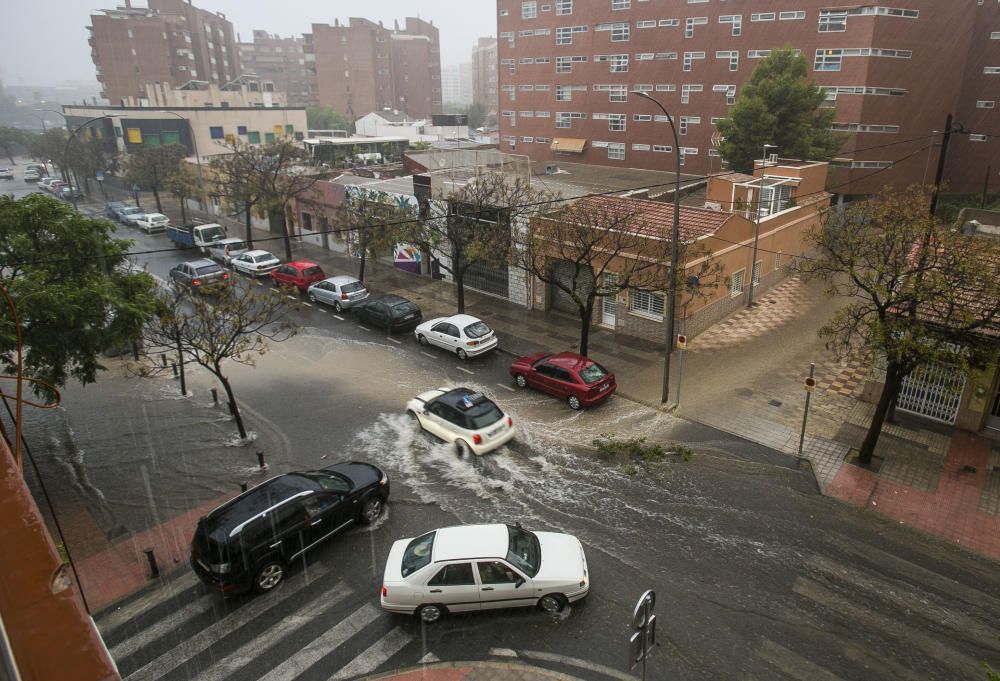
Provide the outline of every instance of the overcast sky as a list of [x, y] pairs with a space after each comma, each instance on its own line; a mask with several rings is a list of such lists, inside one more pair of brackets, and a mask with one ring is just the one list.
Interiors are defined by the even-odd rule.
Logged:
[[[335, 18], [344, 21], [353, 15], [376, 21], [381, 20], [391, 29], [393, 20], [400, 19], [401, 28], [406, 16], [416, 16], [431, 21], [439, 28], [442, 47], [442, 65], [451, 65], [469, 61], [476, 37], [496, 35], [495, 0], [367, 0], [359, 3], [337, 0], [192, 0], [196, 7], [225, 14], [245, 42], [252, 42], [252, 30], [259, 29], [286, 36], [309, 32], [312, 23], [333, 23]], [[87, 42], [89, 18], [95, 10], [125, 4], [120, 0], [103, 4], [100, 0], [0, 0], [0, 79], [10, 85], [53, 85], [72, 80], [95, 81], [95, 73]], [[133, 6], [145, 6], [145, 0], [134, 0]]]

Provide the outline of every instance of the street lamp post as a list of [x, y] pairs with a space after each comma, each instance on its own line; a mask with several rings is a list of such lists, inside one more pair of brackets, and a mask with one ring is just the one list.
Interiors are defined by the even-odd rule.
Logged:
[[674, 321], [676, 306], [676, 290], [679, 249], [680, 195], [681, 178], [680, 167], [680, 148], [678, 135], [672, 118], [665, 108], [659, 101], [642, 91], [633, 91], [635, 95], [651, 101], [661, 110], [669, 123], [673, 134], [676, 165], [675, 172], [674, 213], [671, 234], [671, 256], [669, 274], [670, 278], [667, 291], [668, 299], [667, 303], [664, 360], [661, 399], [661, 404], [667, 402], [669, 398], [670, 362], [675, 343]]
[[777, 148], [775, 145], [765, 144], [763, 146], [762, 171], [760, 183], [760, 190], [758, 194], [754, 220], [754, 238], [750, 268], [750, 281], [748, 287], [748, 293], [747, 308], [752, 307], [753, 303], [753, 293], [755, 282], [754, 272], [758, 253], [759, 230], [760, 216], [762, 205], [762, 198], [764, 185], [767, 156], [767, 150]]
[[[200, 189], [204, 192], [204, 181], [202, 171], [202, 166], [197, 148], [195, 132], [190, 120], [173, 111], [164, 111], [163, 113], [175, 116], [183, 121], [187, 123], [194, 153], [195, 155]], [[202, 195], [199, 191], [199, 209], [204, 210]]]
[[64, 172], [67, 184], [70, 188], [70, 196], [73, 207], [78, 212], [74, 187], [69, 170], [69, 157], [68, 155], [71, 142], [81, 130], [96, 121], [119, 116], [119, 114], [105, 114], [92, 118], [86, 121], [72, 131], [68, 138], [64, 148], [64, 155], [63, 153], [65, 167]]

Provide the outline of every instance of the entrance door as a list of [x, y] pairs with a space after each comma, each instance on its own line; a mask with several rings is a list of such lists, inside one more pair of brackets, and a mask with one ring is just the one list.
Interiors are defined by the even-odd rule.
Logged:
[[[601, 302], [601, 325], [614, 329], [616, 325], [616, 317], [617, 297], [614, 292], [610, 295], [602, 297]], [[603, 275], [604, 282], [604, 286], [609, 289], [614, 289], [617, 279], [617, 275], [607, 273]]]
[[897, 403], [899, 409], [949, 424], [954, 424], [966, 382], [966, 374], [949, 364], [939, 363], [929, 363], [916, 368], [903, 380]]
[[986, 427], [995, 430], [1000, 430], [1000, 384], [998, 384], [997, 391], [994, 397], [991, 410], [986, 421]]

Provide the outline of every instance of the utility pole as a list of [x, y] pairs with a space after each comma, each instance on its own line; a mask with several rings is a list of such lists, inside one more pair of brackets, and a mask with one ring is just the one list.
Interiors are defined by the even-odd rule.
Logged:
[[990, 175], [992, 170], [991, 165], [988, 164], [986, 170], [984, 178], [984, 182], [981, 200], [981, 209], [985, 209], [987, 197]]
[[942, 145], [937, 168], [933, 192], [931, 198], [929, 212], [931, 216], [935, 216], [938, 199], [940, 193], [947, 151], [952, 129], [953, 116], [950, 112], [947, 116], [943, 134]]
[[755, 282], [755, 278], [754, 274], [758, 252], [759, 232], [760, 215], [762, 207], [767, 158], [767, 150], [778, 148], [774, 145], [764, 144], [761, 170], [760, 189], [757, 198], [754, 221], [754, 237], [751, 262], [750, 267], [749, 282], [747, 300], [747, 308], [753, 307], [753, 293]]

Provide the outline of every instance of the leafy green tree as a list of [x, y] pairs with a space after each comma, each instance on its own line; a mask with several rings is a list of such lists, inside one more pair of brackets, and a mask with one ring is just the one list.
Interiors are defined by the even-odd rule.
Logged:
[[405, 222], [415, 218], [416, 212], [407, 202], [398, 200], [385, 192], [360, 188], [349, 188], [347, 199], [342, 210], [343, 222], [352, 232], [360, 259], [358, 280], [364, 281], [368, 255], [375, 259], [380, 252], [392, 247], [403, 238], [408, 226]]
[[[145, 321], [154, 313], [154, 282], [149, 274], [130, 270], [127, 254], [132, 242], [113, 238], [113, 226], [107, 220], [84, 218], [64, 203], [37, 193], [18, 200], [5, 196], [0, 197], [0, 284], [7, 289], [17, 308], [22, 327], [26, 373], [61, 387], [70, 375], [85, 384], [95, 381], [101, 352], [139, 340]], [[13, 373], [16, 365], [16, 335], [13, 321], [7, 312], [0, 323], [0, 352], [7, 374]]]
[[830, 160], [845, 140], [829, 131], [835, 116], [835, 108], [820, 108], [826, 96], [808, 77], [809, 61], [804, 57], [787, 48], [774, 51], [757, 65], [730, 111], [729, 117], [718, 122], [717, 129], [724, 139], [720, 145], [720, 153], [734, 170], [751, 171], [755, 159], [760, 158], [765, 144], [775, 145], [782, 157], [815, 160]]
[[131, 153], [128, 159], [126, 167], [126, 176], [131, 183], [149, 189], [153, 192], [158, 212], [162, 212], [160, 193], [164, 188], [164, 184], [169, 177], [177, 173], [188, 153], [186, 148], [179, 144], [171, 144], [159, 146], [142, 146]]
[[306, 111], [307, 119], [307, 127], [311, 130], [345, 130], [350, 134], [354, 134], [354, 123], [341, 113], [328, 106], [317, 105], [308, 107]]
[[145, 327], [144, 337], [148, 360], [155, 366], [161, 355], [179, 353], [182, 364], [197, 364], [211, 373], [223, 387], [241, 438], [246, 439], [248, 435], [231, 382], [225, 372], [226, 361], [254, 367], [257, 358], [265, 354], [271, 342], [282, 342], [296, 335], [299, 328], [290, 314], [299, 307], [278, 290], [251, 286], [246, 289], [231, 284], [203, 292], [193, 292], [189, 289], [178, 287], [162, 292], [158, 298], [158, 313]]
[[818, 254], [797, 266], [806, 279], [817, 278], [826, 281], [829, 294], [843, 296], [849, 300], [819, 332], [840, 359], [856, 358], [871, 366], [885, 363], [885, 381], [870, 427], [860, 449], [859, 462], [866, 466], [871, 460], [883, 425], [905, 377], [933, 362], [948, 363], [962, 370], [996, 359], [995, 339], [985, 340], [1000, 327], [1000, 250], [994, 240], [941, 226], [935, 217], [929, 215], [929, 195], [919, 187], [896, 193], [886, 191], [870, 200], [854, 203], [847, 210], [830, 209], [822, 225], [807, 232], [806, 241]]
[[64, 157], [67, 138], [67, 131], [62, 128], [51, 128], [41, 134], [33, 135], [28, 142], [28, 151], [33, 158], [46, 162], [52, 161], [65, 171], [67, 165]]
[[16, 128], [8, 127], [0, 127], [0, 147], [10, 160], [11, 164], [15, 164], [14, 154], [18, 151], [26, 148], [30, 140], [30, 136], [23, 131]]
[[186, 205], [187, 198], [200, 198], [202, 187], [198, 176], [187, 163], [182, 163], [177, 170], [166, 179], [165, 188], [180, 202], [182, 224], [187, 224]]
[[106, 171], [111, 164], [114, 157], [114, 147], [108, 145], [107, 140], [91, 137], [85, 139], [75, 139], [70, 145], [68, 159], [68, 165], [83, 181], [83, 189], [89, 193], [89, 181], [96, 176], [96, 171]]

